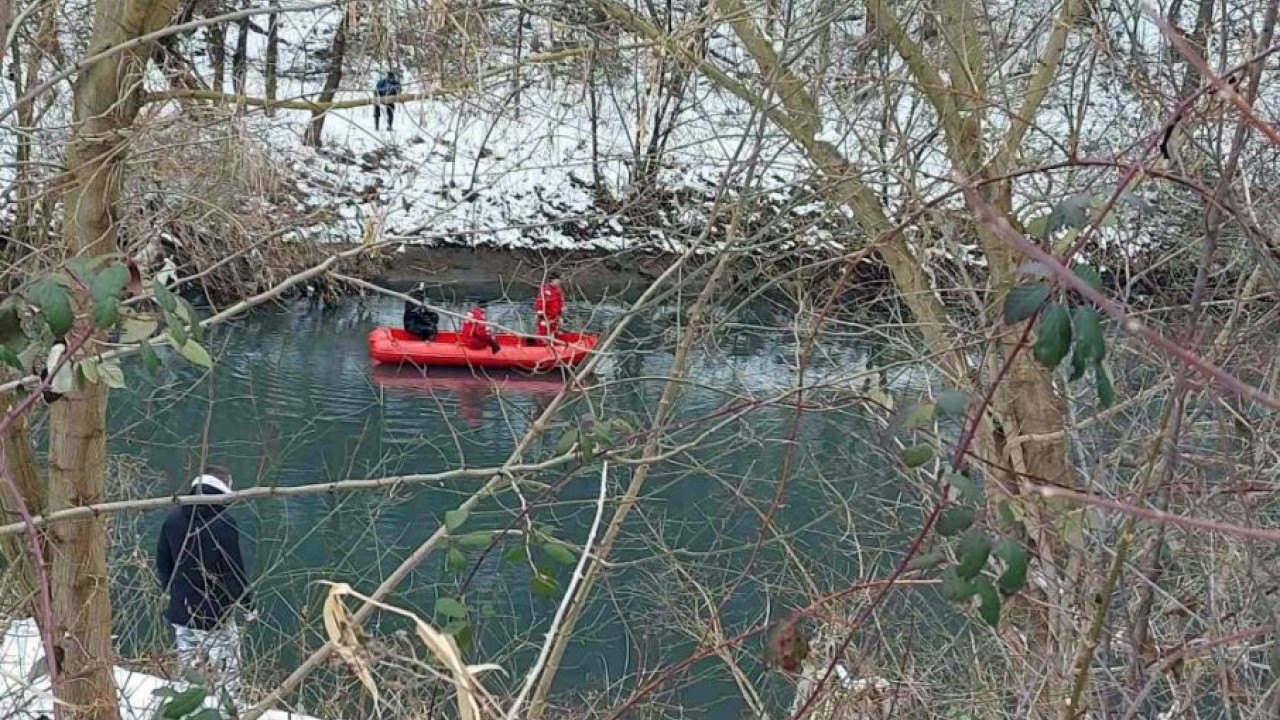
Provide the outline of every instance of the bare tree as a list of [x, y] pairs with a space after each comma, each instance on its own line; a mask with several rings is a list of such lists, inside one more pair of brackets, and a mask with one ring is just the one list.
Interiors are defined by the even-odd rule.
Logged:
[[[142, 73], [151, 51], [142, 43], [92, 63], [78, 77], [74, 85], [72, 133], [66, 149], [67, 179], [64, 200], [63, 242], [67, 256], [96, 257], [114, 251], [121, 226], [117, 223], [129, 129], [138, 113]], [[51, 538], [52, 560], [51, 584], [55, 633], [61, 652], [59, 700], [69, 709], [68, 716], [88, 720], [117, 720], [119, 712], [112, 673], [111, 610], [107, 562], [107, 538], [102, 520], [91, 518], [70, 523]], [[106, 385], [98, 383], [72, 390], [52, 407], [50, 423], [48, 508], [55, 510], [102, 500], [106, 479]], [[89, 56], [114, 48], [167, 25], [177, 6], [177, 0], [101, 0], [96, 4]], [[92, 332], [88, 322], [76, 332]]]

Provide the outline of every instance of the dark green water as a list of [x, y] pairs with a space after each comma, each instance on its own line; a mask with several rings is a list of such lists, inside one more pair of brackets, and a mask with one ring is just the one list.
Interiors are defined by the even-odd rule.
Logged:
[[[887, 566], [917, 521], [916, 500], [890, 469], [874, 423], [854, 404], [850, 378], [871, 348], [849, 342], [820, 347], [808, 378], [825, 380], [789, 439], [796, 409], [775, 401], [796, 383], [792, 332], [731, 330], [700, 342], [666, 447], [689, 441], [716, 422], [700, 419], [735, 405], [759, 405], [658, 466], [611, 559], [619, 563], [597, 587], [558, 679], [559, 697], [572, 707], [588, 691], [623, 697], [638, 681], [689, 655], [710, 609], [690, 579], [709, 588], [727, 635], [742, 632], [809, 600], [810, 583], [823, 593], [842, 588]], [[206, 338], [217, 364], [208, 374], [171, 357], [155, 379], [130, 366], [131, 389], [111, 394], [112, 449], [139, 479], [131, 494], [159, 495], [184, 489], [203, 457], [232, 469], [239, 485], [288, 485], [499, 465], [558, 389], [556, 381], [500, 378], [499, 388], [461, 372], [423, 378], [370, 369], [365, 336], [375, 325], [399, 323], [400, 304], [378, 299], [323, 310], [304, 303], [255, 314]], [[321, 641], [322, 580], [342, 581], [368, 593], [431, 533], [477, 481], [402, 488], [392, 493], [333, 494], [237, 506], [262, 618], [249, 631], [255, 683], [265, 688]], [[437, 596], [465, 596], [475, 640], [465, 650], [470, 662], [498, 659], [516, 680], [489, 677], [495, 687], [522, 680], [568, 580], [569, 568], [561, 569], [558, 589], [550, 598], [531, 592], [528, 563], [502, 561], [508, 543], [481, 561], [464, 594], [459, 589], [481, 552], [466, 549], [467, 567], [459, 573], [437, 552], [404, 582], [392, 602], [430, 617]], [[656, 308], [634, 322], [592, 390], [563, 412], [565, 422], [585, 413], [645, 427], [672, 362], [678, 315], [673, 308]], [[161, 600], [148, 568], [160, 512], [117, 520], [115, 560], [124, 568], [114, 589], [118, 632], [125, 652], [135, 656], [164, 652], [170, 639], [159, 618]], [[708, 659], [673, 677], [657, 700], [681, 704], [687, 717], [737, 717], [745, 708], [723, 663]], [[585, 540], [600, 470], [598, 463], [579, 472], [533, 518], [574, 544]], [[507, 492], [472, 514], [463, 530], [503, 528], [511, 522], [520, 500]], [[570, 307], [570, 325], [603, 330], [622, 312], [622, 306]], [[786, 326], [786, 312], [758, 305], [731, 319], [746, 327]], [[737, 653], [748, 674], [760, 674], [758, 638]], [[490, 319], [513, 326], [525, 323], [519, 306], [495, 306]], [[754, 553], [762, 520], [777, 495], [780, 502], [772, 532]], [[632, 471], [614, 467], [609, 495], [619, 497]], [[552, 455], [559, 429], [533, 450], [531, 462]], [[303, 708], [333, 689], [320, 681], [309, 685]], [[784, 488], [777, 493], [788, 448], [793, 448]], [[382, 622], [372, 633], [392, 632], [404, 623]], [[537, 480], [556, 483], [561, 475], [548, 472]], [[770, 703], [790, 702], [781, 688]]]

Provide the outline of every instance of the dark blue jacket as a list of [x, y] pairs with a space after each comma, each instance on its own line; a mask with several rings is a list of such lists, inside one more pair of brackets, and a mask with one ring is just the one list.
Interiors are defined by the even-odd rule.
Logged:
[[[164, 616], [171, 623], [201, 630], [216, 628], [237, 604], [248, 606], [250, 597], [237, 524], [224, 505], [192, 505], [179, 507], [170, 511], [164, 521], [158, 542], [156, 563], [160, 582], [168, 589], [170, 599]], [[208, 485], [199, 485], [193, 493], [220, 494], [219, 490]]]
[[389, 96], [398, 95], [400, 91], [400, 84], [397, 78], [389, 76], [384, 76], [378, 80], [376, 87], [376, 94], [380, 96]]

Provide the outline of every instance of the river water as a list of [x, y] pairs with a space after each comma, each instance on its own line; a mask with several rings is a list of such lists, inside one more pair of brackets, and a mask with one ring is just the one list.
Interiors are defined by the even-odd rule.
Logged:
[[[796, 345], [789, 312], [762, 303], [723, 314], [724, 330], [698, 343], [668, 445], [706, 438], [658, 465], [610, 559], [616, 562], [596, 589], [558, 678], [557, 697], [570, 706], [604, 695], [617, 698], [691, 653], [711, 612], [698, 584], [708, 589], [727, 635], [742, 632], [810, 600], [813, 590], [834, 591], [886, 567], [918, 520], [918, 499], [893, 469], [877, 424], [853, 399], [859, 369], [877, 348], [851, 340], [818, 346], [806, 382], [820, 382], [791, 434], [796, 408], [777, 401], [796, 384]], [[400, 303], [378, 298], [322, 308], [303, 302], [254, 313], [206, 338], [217, 364], [208, 373], [169, 357], [154, 379], [131, 365], [131, 389], [113, 392], [109, 412], [115, 468], [132, 495], [161, 495], [183, 489], [203, 458], [231, 469], [239, 486], [300, 484], [497, 465], [504, 462], [531, 422], [559, 390], [559, 379], [500, 375], [494, 382], [462, 372], [421, 374], [370, 368], [365, 342], [371, 327], [399, 323]], [[469, 479], [450, 484], [266, 501], [234, 507], [243, 528], [260, 619], [249, 627], [250, 681], [266, 689], [322, 641], [323, 580], [342, 581], [368, 593], [431, 533], [478, 482]], [[514, 678], [489, 680], [504, 691], [516, 686], [537, 651], [570, 572], [562, 566], [555, 591], [533, 593], [528, 560], [503, 556], [515, 543], [510, 540], [482, 560], [479, 549], [461, 548], [466, 566], [452, 569], [439, 551], [414, 571], [391, 600], [431, 620], [436, 598], [462, 596], [470, 610], [469, 661], [499, 660]], [[635, 319], [589, 390], [560, 415], [563, 423], [591, 415], [645, 427], [670, 369], [682, 314], [672, 305], [649, 308]], [[116, 631], [125, 655], [159, 657], [171, 642], [158, 616], [163, 602], [149, 567], [161, 512], [121, 516], [114, 525]], [[673, 676], [655, 701], [681, 705], [685, 717], [738, 717], [745, 707], [725, 665], [714, 657]], [[553, 502], [538, 506], [533, 520], [574, 545], [585, 541], [600, 472], [599, 461], [570, 478]], [[508, 527], [521, 500], [507, 492], [472, 514], [460, 532]], [[623, 304], [570, 305], [567, 326], [603, 330], [624, 311]], [[761, 678], [759, 638], [749, 639], [734, 654], [750, 677]], [[490, 319], [524, 328], [526, 305], [493, 305]], [[305, 707], [321, 703], [340, 683], [316, 681], [298, 701]], [[706, 417], [745, 403], [751, 410], [717, 430]], [[771, 707], [789, 703], [785, 685], [765, 679]], [[551, 455], [561, 427], [533, 448], [531, 462]], [[620, 496], [632, 470], [614, 467], [609, 496]], [[902, 389], [920, 385], [919, 377], [898, 372], [889, 383]], [[777, 500], [773, 532], [761, 534], [761, 518]], [[389, 620], [373, 626], [373, 634], [391, 633], [404, 624]], [[462, 312], [470, 301], [455, 297], [445, 307]], [[535, 479], [555, 484], [560, 472], [547, 472]]]

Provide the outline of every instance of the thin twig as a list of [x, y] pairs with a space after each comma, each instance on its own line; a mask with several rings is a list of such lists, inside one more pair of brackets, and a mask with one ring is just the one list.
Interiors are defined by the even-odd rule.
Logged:
[[1234, 525], [1212, 521], [1180, 516], [1158, 510], [1140, 507], [1057, 486], [1033, 484], [1028, 482], [1026, 486], [1029, 490], [1047, 498], [1058, 498], [1080, 504], [1092, 506], [1126, 515], [1138, 517], [1162, 524], [1167, 524], [1267, 542], [1280, 543], [1280, 530], [1272, 530]]
[[577, 589], [584, 576], [584, 570], [589, 559], [602, 518], [607, 494], [608, 462], [604, 461], [602, 465], [596, 511], [586, 542], [582, 549], [579, 559], [561, 602], [557, 609], [547, 633], [544, 644], [536, 661], [526, 677], [525, 682], [506, 714], [506, 720], [514, 720], [526, 701], [545, 665], [566, 612], [576, 594]]

